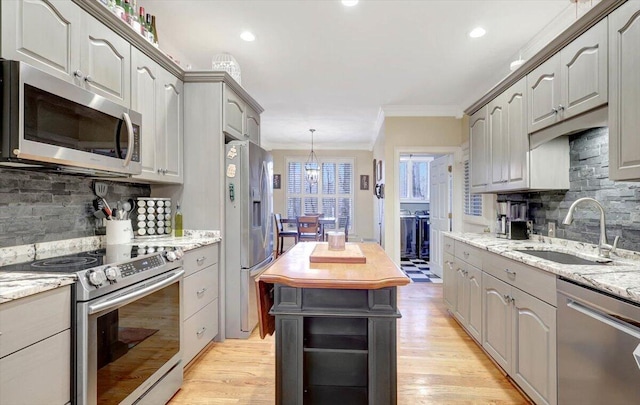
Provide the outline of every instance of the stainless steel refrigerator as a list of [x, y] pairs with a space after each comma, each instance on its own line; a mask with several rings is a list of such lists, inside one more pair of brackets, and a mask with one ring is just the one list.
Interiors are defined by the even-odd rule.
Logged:
[[226, 189], [225, 215], [225, 241], [226, 279], [225, 283], [226, 309], [225, 334], [227, 338], [248, 338], [258, 321], [255, 285], [255, 279], [273, 260], [272, 177], [273, 166], [271, 154], [250, 141], [231, 141], [226, 145], [225, 164]]

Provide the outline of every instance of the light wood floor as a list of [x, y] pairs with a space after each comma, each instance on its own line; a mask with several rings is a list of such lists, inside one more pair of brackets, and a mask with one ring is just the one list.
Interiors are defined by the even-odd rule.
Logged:
[[[442, 284], [414, 283], [399, 289], [399, 307], [403, 317], [398, 322], [398, 404], [405, 405], [438, 404], [525, 404], [529, 403], [511, 384], [475, 343], [448, 314], [442, 302]], [[261, 341], [255, 330], [248, 340], [227, 339], [224, 343], [215, 343], [187, 369], [183, 386], [171, 401], [172, 405], [222, 404], [271, 405], [275, 403], [275, 352], [273, 336]]]

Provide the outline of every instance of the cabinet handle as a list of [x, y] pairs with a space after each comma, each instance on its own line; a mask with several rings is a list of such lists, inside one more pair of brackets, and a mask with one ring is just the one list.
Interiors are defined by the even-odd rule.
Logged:
[[449, 248], [451, 247], [451, 244], [446, 244], [446, 247]]
[[560, 111], [556, 108], [552, 108], [552, 112], [555, 114], [556, 114]]
[[469, 257], [469, 253], [467, 252], [463, 252], [463, 254], [465, 258]]
[[83, 77], [83, 73], [79, 70], [75, 70], [77, 71], [74, 71], [73, 76], [74, 74], [74, 77], [82, 79], [81, 78]]
[[514, 277], [516, 276], [516, 272], [514, 271], [508, 270], [510, 269], [505, 269], [505, 272], [509, 275]]
[[84, 79], [87, 83], [91, 83], [93, 82], [93, 78], [89, 75], [87, 75]]
[[199, 331], [196, 332], [196, 334], [199, 338], [206, 330], [206, 327], [202, 327]]
[[508, 294], [504, 294], [503, 297], [507, 303], [514, 303], [515, 301], [515, 299], [509, 295]]
[[168, 171], [168, 169], [163, 169], [163, 174], [166, 175]]
[[565, 109], [565, 107], [564, 106], [560, 104], [558, 107], [558, 111], [564, 111]]
[[207, 289], [208, 288], [202, 288], [202, 289], [196, 292], [196, 293], [198, 297], [205, 293]]
[[206, 256], [203, 256], [203, 257], [196, 259], [196, 261], [198, 265], [202, 265], [202, 263], [206, 260]]

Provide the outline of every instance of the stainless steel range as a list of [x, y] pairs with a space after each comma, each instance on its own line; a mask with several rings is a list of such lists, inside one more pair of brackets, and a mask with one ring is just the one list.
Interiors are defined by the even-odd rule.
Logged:
[[85, 252], [4, 267], [8, 271], [31, 271], [76, 273], [78, 278], [73, 291], [74, 340], [73, 344], [74, 362], [74, 403], [80, 405], [107, 404], [165, 404], [182, 385], [181, 342], [181, 311], [182, 251], [178, 249], [148, 248], [109, 246], [105, 249]]

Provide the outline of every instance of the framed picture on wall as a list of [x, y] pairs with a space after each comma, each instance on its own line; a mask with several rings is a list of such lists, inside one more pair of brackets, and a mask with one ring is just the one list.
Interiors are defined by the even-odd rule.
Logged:
[[[377, 180], [377, 160], [375, 159], [373, 159], [373, 165], [372, 178], [375, 183]], [[375, 195], [375, 186], [373, 189]]]
[[369, 175], [360, 175], [360, 190], [369, 190]]
[[281, 174], [274, 174], [273, 177], [273, 189], [281, 189]]
[[377, 164], [376, 175], [376, 181], [382, 181], [383, 173], [383, 162], [382, 160], [378, 160]]

